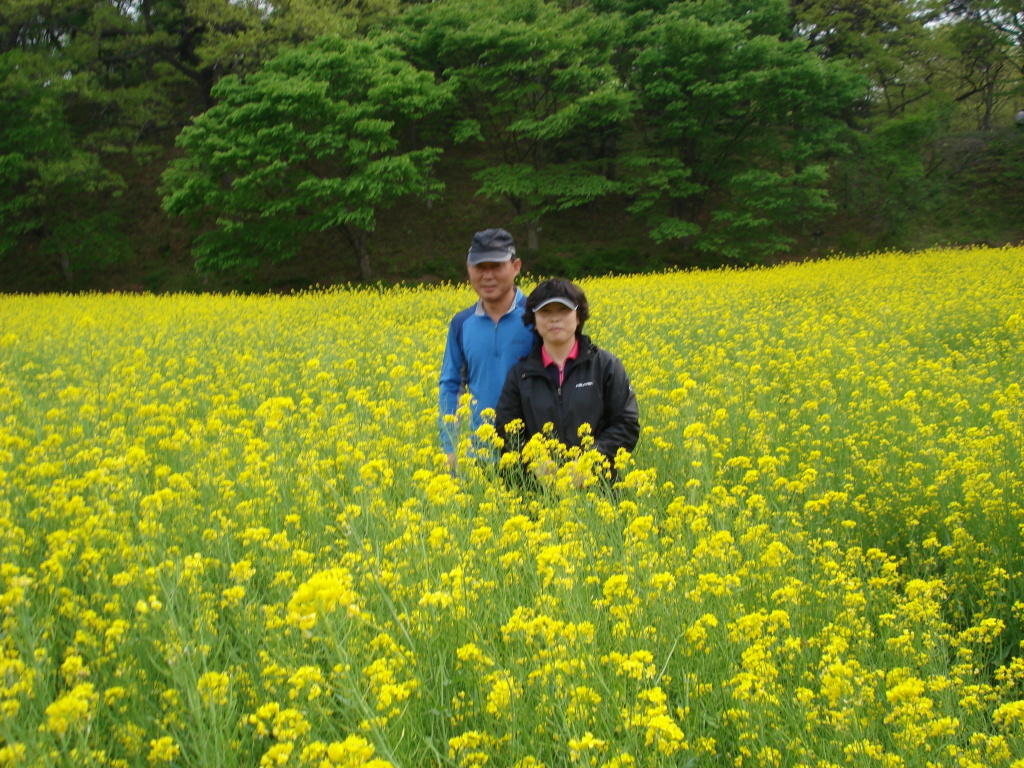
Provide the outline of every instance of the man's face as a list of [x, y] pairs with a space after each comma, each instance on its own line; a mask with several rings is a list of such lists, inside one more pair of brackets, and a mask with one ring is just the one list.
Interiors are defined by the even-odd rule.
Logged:
[[474, 265], [467, 265], [470, 284], [482, 300], [489, 302], [501, 300], [507, 297], [514, 289], [514, 282], [520, 271], [521, 265], [521, 260], [517, 258], [504, 262], [484, 262]]

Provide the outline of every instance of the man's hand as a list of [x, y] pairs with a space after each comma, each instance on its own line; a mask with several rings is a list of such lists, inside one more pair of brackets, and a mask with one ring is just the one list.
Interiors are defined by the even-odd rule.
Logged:
[[571, 480], [572, 485], [577, 488], [583, 488], [587, 483], [587, 479], [591, 476], [585, 465], [581, 460], [577, 459], [566, 464], [567, 475]]
[[558, 465], [554, 461], [547, 459], [533, 465], [534, 476], [541, 480], [555, 475], [558, 469]]

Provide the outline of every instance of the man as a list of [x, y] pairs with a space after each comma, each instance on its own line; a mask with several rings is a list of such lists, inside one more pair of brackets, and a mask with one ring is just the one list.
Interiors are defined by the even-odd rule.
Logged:
[[504, 229], [494, 228], [475, 233], [467, 255], [468, 280], [480, 299], [475, 304], [456, 314], [450, 323], [439, 383], [440, 434], [442, 447], [452, 467], [457, 463], [458, 424], [455, 417], [461, 393], [467, 389], [471, 395], [471, 426], [474, 431], [482, 422], [481, 411], [496, 407], [507, 373], [520, 358], [530, 353], [535, 341], [533, 330], [525, 326], [522, 320], [526, 297], [514, 284], [522, 266], [511, 234]]

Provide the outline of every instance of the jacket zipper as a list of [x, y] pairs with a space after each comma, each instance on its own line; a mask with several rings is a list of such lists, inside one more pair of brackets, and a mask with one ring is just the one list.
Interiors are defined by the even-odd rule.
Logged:
[[[560, 431], [564, 432], [566, 426], [563, 422], [564, 418], [562, 390], [566, 382], [564, 377], [561, 385], [556, 385], [556, 394], [557, 398], [556, 402], [558, 422], [559, 422]], [[550, 384], [550, 379], [547, 374], [543, 370], [539, 372], [532, 372], [526, 375], [540, 376]], [[583, 358], [578, 358], [572, 370], [577, 368]], [[567, 377], [571, 371], [565, 373]]]

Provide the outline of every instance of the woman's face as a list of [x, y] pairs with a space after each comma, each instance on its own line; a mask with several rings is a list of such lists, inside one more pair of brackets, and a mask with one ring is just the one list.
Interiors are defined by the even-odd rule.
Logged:
[[578, 324], [577, 311], [559, 303], [552, 303], [535, 311], [534, 316], [536, 329], [545, 344], [552, 345], [564, 344], [574, 339]]

